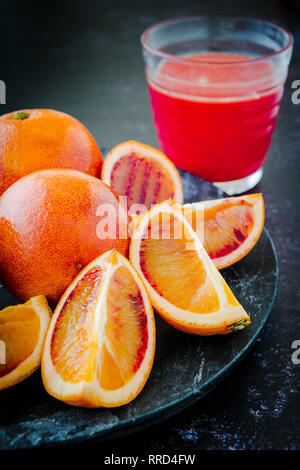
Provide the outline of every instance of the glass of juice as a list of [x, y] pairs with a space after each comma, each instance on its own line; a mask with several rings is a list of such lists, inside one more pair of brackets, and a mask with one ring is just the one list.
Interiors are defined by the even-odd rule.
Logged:
[[178, 167], [196, 174], [213, 183], [230, 195], [243, 192], [255, 186], [262, 177], [264, 162], [275, 126], [292, 51], [293, 41], [292, 35], [283, 28], [269, 22], [255, 19], [192, 16], [172, 19], [155, 24], [146, 30], [141, 37], [152, 110], [159, 143], [162, 150]]

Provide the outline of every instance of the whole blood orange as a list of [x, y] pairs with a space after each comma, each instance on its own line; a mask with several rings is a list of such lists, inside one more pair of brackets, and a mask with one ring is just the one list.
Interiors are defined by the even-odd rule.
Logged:
[[49, 109], [29, 109], [6, 114], [0, 117], [0, 195], [13, 183], [23, 176], [38, 170], [54, 168], [61, 168], [74, 169], [98, 177], [102, 164], [102, 156], [95, 140], [86, 127], [73, 117], [61, 112]]
[[52, 304], [57, 302], [67, 287], [83, 267], [105, 251], [115, 248], [124, 255], [128, 249], [127, 226], [127, 211], [120, 203], [117, 195], [99, 179], [74, 170], [53, 169], [36, 172], [24, 177], [12, 185], [0, 198], [0, 278], [9, 291], [21, 300], [26, 300], [33, 296], [44, 294]]

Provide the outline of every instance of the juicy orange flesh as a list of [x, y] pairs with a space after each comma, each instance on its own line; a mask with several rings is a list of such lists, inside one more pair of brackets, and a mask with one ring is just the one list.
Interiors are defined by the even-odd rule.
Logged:
[[2, 341], [5, 346], [5, 364], [0, 364], [0, 378], [13, 371], [17, 366], [28, 358], [33, 352], [39, 340], [40, 324], [40, 319], [32, 307], [17, 306], [17, 307], [12, 306], [5, 309], [0, 312], [0, 341]]
[[97, 294], [101, 280], [102, 275], [100, 266], [95, 266], [80, 279], [75, 287], [66, 300], [57, 319], [52, 336], [50, 349], [52, 361], [57, 371], [64, 380], [71, 383], [77, 383], [83, 380], [88, 381], [92, 381], [96, 365], [97, 340], [94, 334], [94, 314]]
[[210, 313], [219, 310], [220, 306], [219, 298], [215, 291], [211, 280], [207, 277], [205, 269], [202, 262], [199, 258], [195, 248], [193, 240], [186, 230], [181, 230], [182, 226], [182, 222], [178, 219], [172, 216], [159, 214], [153, 217], [147, 229], [149, 237], [141, 240], [140, 257], [140, 266], [146, 278], [152, 287], [163, 297], [178, 308], [185, 309], [195, 313]]
[[225, 291], [225, 292], [227, 299], [227, 303], [228, 301], [229, 305], [236, 306], [240, 305], [238, 301], [235, 297], [233, 293], [232, 292], [229, 287], [224, 280], [223, 278], [222, 280], [222, 284]]
[[149, 209], [152, 205], [174, 197], [175, 188], [172, 180], [167, 172], [159, 162], [154, 159], [149, 157], [146, 158], [138, 153], [133, 152], [120, 158], [115, 164], [111, 174], [111, 186], [120, 196], [127, 196], [128, 209], [133, 204], [143, 204]]
[[122, 266], [115, 271], [110, 281], [107, 293], [107, 317], [104, 335], [104, 342], [100, 364], [99, 379], [101, 387], [108, 390], [114, 390], [121, 387], [130, 381], [139, 368], [144, 358], [148, 343], [148, 338], [147, 317], [143, 300], [140, 290], [133, 276], [127, 268]]
[[[251, 232], [254, 226], [254, 215], [253, 206], [244, 200], [233, 202], [224, 202], [223, 204], [210, 208], [204, 210], [204, 246], [211, 259], [219, 258], [227, 255], [236, 250], [244, 242]], [[189, 212], [185, 210], [184, 215], [191, 224], [194, 230], [202, 235], [201, 231], [201, 227], [196, 227], [199, 223], [196, 223], [196, 211]]]

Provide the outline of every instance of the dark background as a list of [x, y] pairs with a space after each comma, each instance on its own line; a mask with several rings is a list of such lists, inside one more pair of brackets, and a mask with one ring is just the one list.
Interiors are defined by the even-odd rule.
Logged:
[[133, 138], [157, 146], [147, 94], [139, 38], [144, 29], [156, 21], [175, 16], [190, 14], [216, 14], [253, 16], [272, 20], [290, 29], [295, 38], [295, 47], [278, 123], [268, 157], [262, 182], [255, 190], [263, 192], [266, 204], [266, 225], [274, 241], [279, 256], [280, 276], [278, 295], [268, 323], [246, 359], [216, 390], [196, 404], [163, 423], [117, 441], [89, 445], [110, 454], [129, 455], [176, 452], [191, 453], [204, 449], [300, 449], [300, 365], [292, 365], [292, 341], [300, 340], [299, 251], [300, 105], [291, 104], [292, 80], [300, 80], [300, 3], [296, 0], [197, 0], [150, 0], [146, 2], [112, 1], [86, 1], [39, 2], [25, 1], [0, 1], [0, 34], [1, 46], [0, 79], [7, 83], [7, 105], [0, 105], [0, 113], [23, 108], [50, 107], [72, 114], [84, 123], [94, 135], [100, 146], [109, 148], [122, 141]]

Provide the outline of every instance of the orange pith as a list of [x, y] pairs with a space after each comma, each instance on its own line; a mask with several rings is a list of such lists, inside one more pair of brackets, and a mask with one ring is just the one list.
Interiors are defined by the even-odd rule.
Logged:
[[42, 365], [44, 385], [50, 394], [70, 404], [93, 407], [104, 406], [118, 406], [132, 400], [139, 392], [145, 383], [151, 370], [154, 352], [154, 324], [152, 308], [146, 291], [140, 279], [127, 260], [115, 250], [104, 254], [92, 262], [73, 282], [63, 297], [56, 310], [46, 339]]
[[50, 320], [51, 312], [44, 296], [36, 296], [28, 301], [24, 304], [10, 306], [0, 311], [0, 330], [1, 352], [1, 361], [4, 353], [4, 363], [0, 363], [0, 390], [8, 388], [16, 384], [32, 374], [40, 365], [41, 356], [44, 339]]
[[149, 157], [147, 159], [137, 152], [133, 152], [122, 157], [115, 165], [111, 174], [111, 187], [119, 194], [123, 196], [127, 196], [128, 207], [135, 203], [144, 205], [150, 208], [152, 204], [158, 203], [170, 198], [174, 198], [175, 189], [174, 184], [170, 176], [160, 163]]
[[152, 205], [163, 201], [170, 198], [174, 199], [181, 204], [183, 203], [183, 190], [180, 176], [176, 168], [173, 164], [163, 153], [152, 147], [135, 141], [128, 141], [120, 144], [113, 148], [105, 158], [101, 173], [101, 179], [113, 189], [122, 197], [127, 197], [127, 204], [130, 215], [143, 213]]
[[[260, 236], [264, 222], [264, 206], [261, 194], [254, 194], [241, 197], [234, 197], [230, 198], [191, 204], [182, 207], [184, 215], [202, 240], [206, 250], [218, 269], [224, 268], [238, 261], [242, 258], [253, 248]], [[201, 221], [199, 217], [199, 211], [203, 211]], [[204, 223], [204, 232], [203, 229], [203, 221]]]
[[130, 248], [130, 259], [134, 267], [140, 272], [148, 290], [153, 305], [159, 314], [171, 325], [186, 332], [203, 335], [231, 333], [233, 324], [241, 322], [243, 327], [249, 323], [249, 317], [232, 292], [208, 256], [196, 234], [183, 216], [181, 208], [172, 202], [168, 201], [153, 208], [140, 218], [139, 222], [132, 236]]

